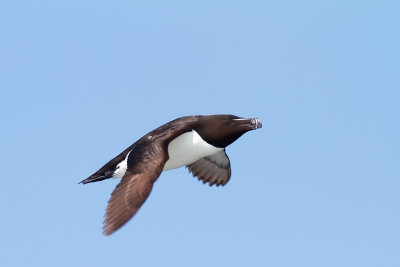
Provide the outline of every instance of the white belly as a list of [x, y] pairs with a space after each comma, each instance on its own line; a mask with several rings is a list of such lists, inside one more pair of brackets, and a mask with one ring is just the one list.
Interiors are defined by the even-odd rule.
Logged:
[[211, 155], [223, 150], [223, 148], [218, 148], [211, 145], [202, 139], [196, 131], [192, 130], [192, 131], [183, 134], [171, 141], [168, 147], [169, 159], [165, 164], [163, 171], [178, 168], [192, 163], [198, 160], [203, 157]]

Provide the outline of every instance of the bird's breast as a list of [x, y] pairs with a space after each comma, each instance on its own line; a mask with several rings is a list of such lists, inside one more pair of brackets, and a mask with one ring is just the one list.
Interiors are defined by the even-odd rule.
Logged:
[[177, 137], [170, 142], [168, 146], [168, 151], [169, 157], [168, 161], [164, 165], [163, 171], [178, 168], [192, 163], [202, 158], [216, 153], [224, 149], [223, 148], [219, 148], [212, 145], [203, 140], [199, 134], [193, 130]]

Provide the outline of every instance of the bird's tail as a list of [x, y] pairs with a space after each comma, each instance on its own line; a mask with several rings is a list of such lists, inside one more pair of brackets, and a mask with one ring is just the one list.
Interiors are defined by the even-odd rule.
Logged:
[[100, 176], [96, 176], [92, 175], [78, 183], [85, 184], [87, 184], [88, 183], [100, 181], [106, 179], [110, 177]]
[[93, 182], [96, 182], [104, 180], [112, 177], [113, 172], [109, 171], [105, 173], [99, 173], [100, 169], [99, 171], [93, 174], [87, 178], [81, 181], [80, 183], [85, 184]]

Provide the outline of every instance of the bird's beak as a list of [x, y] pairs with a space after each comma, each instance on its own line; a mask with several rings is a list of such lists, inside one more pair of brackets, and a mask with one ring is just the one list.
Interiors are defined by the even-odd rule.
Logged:
[[262, 122], [261, 120], [257, 118], [253, 118], [252, 120], [251, 118], [251, 123], [254, 128], [255, 129], [262, 128]]
[[250, 118], [252, 119], [246, 118], [242, 118], [238, 119], [235, 119], [235, 121], [239, 121], [240, 122], [240, 126], [242, 126], [250, 128], [250, 130], [254, 130], [260, 128], [262, 128], [262, 121], [260, 119], [256, 118]]

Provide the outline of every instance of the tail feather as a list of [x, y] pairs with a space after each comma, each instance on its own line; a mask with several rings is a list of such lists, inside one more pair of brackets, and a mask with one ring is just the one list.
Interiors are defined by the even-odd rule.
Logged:
[[112, 177], [112, 173], [110, 172], [108, 172], [102, 175], [96, 174], [96, 173], [78, 183], [80, 184], [85, 184], [93, 182], [96, 182], [111, 178]]
[[[100, 181], [114, 177], [118, 177], [122, 177], [121, 172], [116, 176], [116, 171], [120, 168], [119, 164], [125, 159], [127, 154], [131, 150], [127, 150], [131, 148], [128, 148], [120, 154], [108, 162], [97, 171], [91, 175], [87, 178], [81, 181], [80, 183], [83, 184]], [[119, 169], [122, 170], [124, 172], [123, 168]], [[126, 165], [125, 168], [126, 170]]]

